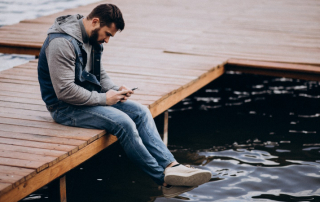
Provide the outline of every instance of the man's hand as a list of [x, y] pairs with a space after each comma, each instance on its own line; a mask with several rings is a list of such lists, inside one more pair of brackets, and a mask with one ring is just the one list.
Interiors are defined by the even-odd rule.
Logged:
[[118, 91], [121, 91], [126, 90], [131, 91], [125, 95], [128, 97], [130, 97], [132, 93], [133, 95], [134, 91], [133, 91], [124, 85], [122, 85], [119, 89]]
[[[123, 102], [125, 102], [127, 99], [131, 94], [130, 95], [131, 90], [127, 90], [117, 91], [110, 89], [110, 90], [106, 92], [106, 104], [109, 105], [113, 105], [120, 101]], [[129, 96], [126, 95], [129, 94]]]

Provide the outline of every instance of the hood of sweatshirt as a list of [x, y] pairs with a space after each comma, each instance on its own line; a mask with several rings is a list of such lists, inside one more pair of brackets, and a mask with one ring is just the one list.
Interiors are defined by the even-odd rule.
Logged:
[[57, 18], [56, 19], [53, 25], [49, 28], [48, 33], [48, 34], [55, 33], [64, 33], [69, 35], [73, 37], [79, 41], [83, 43], [81, 28], [79, 23], [79, 19], [83, 18], [85, 16], [78, 14], [74, 15], [71, 15], [61, 16]]

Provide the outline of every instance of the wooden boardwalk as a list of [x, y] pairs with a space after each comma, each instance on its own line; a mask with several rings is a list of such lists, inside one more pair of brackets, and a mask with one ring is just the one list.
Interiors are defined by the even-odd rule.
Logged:
[[[228, 69], [239, 70], [251, 73], [258, 73], [282, 76], [300, 77], [319, 80], [320, 76], [320, 2], [316, 0], [299, 1], [295, 0], [273, 0], [262, 2], [251, 0], [238, 1], [234, 0], [218, 1], [206, 0], [196, 3], [190, 0], [160, 1], [137, 0], [133, 2], [128, 0], [112, 0], [123, 12], [126, 23], [126, 29], [117, 35], [106, 45], [102, 61], [104, 67], [115, 83], [139, 88], [131, 99], [148, 106], [154, 118], [175, 104], [221, 75]], [[116, 141], [115, 137], [102, 130], [84, 129], [62, 126], [53, 122], [41, 99], [37, 75], [37, 60], [0, 72], [0, 201], [18, 201], [73, 168]], [[37, 55], [46, 36], [47, 30], [57, 16], [77, 13], [86, 14], [99, 3], [97, 3], [30, 20], [26, 20], [16, 24], [0, 28], [0, 53], [20, 53]]]

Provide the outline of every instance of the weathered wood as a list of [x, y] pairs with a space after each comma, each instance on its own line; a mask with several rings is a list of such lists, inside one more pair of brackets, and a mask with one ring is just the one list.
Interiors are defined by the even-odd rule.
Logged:
[[164, 128], [163, 137], [163, 141], [166, 146], [168, 145], [168, 122], [169, 114], [168, 116], [168, 111], [167, 109], [164, 113]]
[[[8, 158], [13, 159], [32, 160], [43, 162], [50, 162], [56, 159], [56, 157], [48, 156], [44, 155], [40, 155], [27, 153], [11, 151], [3, 150], [0, 149], [0, 157]], [[2, 171], [1, 169], [0, 172]]]
[[60, 177], [60, 202], [67, 202], [66, 186], [66, 175], [62, 175], [64, 176]]
[[3, 192], [4, 193], [12, 189], [12, 183], [8, 183], [0, 182], [0, 196]]
[[35, 105], [23, 103], [17, 103], [2, 101], [4, 102], [0, 102], [0, 106], [3, 107], [19, 109], [23, 109], [39, 111], [44, 112], [48, 112], [45, 106], [43, 105]]
[[246, 60], [242, 59], [229, 59], [227, 62], [228, 65], [239, 66], [255, 68], [267, 69], [272, 70], [277, 70], [290, 71], [303, 73], [316, 74], [320, 74], [320, 66], [318, 66], [307, 64], [300, 64], [284, 63], [265, 61]]
[[[13, 114], [11, 114], [3, 112], [0, 112], [0, 117], [13, 118], [18, 118], [26, 120], [40, 121], [45, 122], [54, 123], [53, 118], [52, 120], [51, 116], [46, 115], [46, 116], [31, 115], [27, 115], [23, 114], [20, 115], [14, 112], [9, 112]], [[14, 109], [10, 108], [13, 110], [20, 111], [15, 109]], [[35, 112], [33, 111], [29, 111], [30, 113]], [[4, 110], [2, 111], [8, 111], [6, 110], [8, 109]], [[24, 112], [21, 109], [22, 113]]]
[[168, 96], [164, 96], [156, 102], [150, 105], [150, 110], [153, 117], [155, 117], [181, 100], [195, 92], [210, 82], [219, 77], [225, 72], [223, 65], [211, 69], [212, 70], [202, 75], [198, 78], [183, 86], [176, 90], [168, 94]]
[[40, 51], [40, 48], [21, 47], [15, 46], [16, 47], [12, 46], [7, 46], [2, 43], [0, 43], [0, 51], [1, 53], [16, 54], [22, 54], [35, 55], [39, 55]]
[[0, 165], [0, 171], [2, 172], [11, 175], [9, 174], [18, 175], [22, 175], [24, 176], [29, 174], [35, 171], [34, 169], [19, 168], [19, 167], [6, 166]]
[[18, 133], [4, 131], [0, 131], [0, 137], [7, 138], [18, 139], [22, 140], [26, 140], [38, 142], [53, 143], [59, 144], [68, 145], [78, 146], [83, 144], [87, 142], [86, 141], [74, 139], [57, 137], [47, 135], [37, 134]]
[[[238, 64], [237, 68], [244, 72], [266, 74], [299, 78], [318, 79], [320, 56], [318, 44], [320, 43], [318, 21], [320, 12], [316, 0], [312, 0], [306, 4], [300, 1], [269, 1], [265, 4], [260, 4], [250, 0], [246, 0], [242, 5], [233, 0], [231, 2], [205, 1], [200, 4], [194, 4], [189, 0], [183, 3], [193, 5], [193, 9], [181, 6], [181, 1], [173, 1], [169, 2], [140, 0], [133, 5], [128, 0], [120, 1], [113, 2], [130, 16], [125, 31], [116, 35], [116, 40], [109, 41], [102, 57], [103, 66], [116, 84], [131, 87], [139, 87], [131, 99], [148, 106], [154, 117], [166, 110], [224, 73], [224, 65], [226, 61], [230, 64]], [[0, 176], [11, 183], [0, 181], [0, 201], [17, 201], [83, 162], [116, 140], [114, 136], [103, 136], [107, 133], [102, 130], [79, 129], [55, 124], [41, 99], [37, 77], [37, 59], [28, 63], [0, 72], [0, 143], [0, 165]], [[0, 28], [0, 51], [22, 53], [38, 55], [40, 49], [54, 18], [61, 15], [78, 13], [87, 14], [98, 2], [93, 4], [30, 20], [25, 20], [20, 23]], [[276, 9], [263, 9], [267, 3], [267, 7]], [[261, 61], [278, 62], [273, 64]], [[15, 175], [14, 179], [7, 176]], [[237, 60], [227, 60], [235, 57]], [[243, 61], [248, 59], [257, 61]]]
[[261, 61], [250, 60], [236, 59], [229, 59], [227, 63], [226, 69], [229, 70], [239, 71], [245, 73], [246, 73], [275, 76], [282, 77], [295, 78], [299, 79], [312, 80], [320, 81], [320, 64], [319, 66], [304, 64], [281, 63], [277, 62]]
[[0, 123], [0, 131], [14, 132], [23, 133], [35, 134], [51, 136], [67, 138], [90, 141], [92, 139], [94, 140], [101, 135], [105, 134], [105, 131], [103, 130], [87, 129], [83, 129], [83, 131], [79, 130], [79, 128], [74, 128], [74, 130], [68, 130], [68, 132], [64, 130], [54, 130], [46, 128], [40, 128], [28, 126], [14, 125], [14, 123], [10, 125], [11, 124], [4, 124]]
[[[4, 106], [0, 106], [0, 112], [4, 114], [7, 113], [19, 114], [29, 116], [39, 116], [43, 117], [50, 118], [51, 122], [53, 121], [53, 120], [50, 115], [48, 111], [41, 111], [29, 109], [24, 109], [18, 108], [20, 109], [13, 108], [9, 106], [5, 107]], [[17, 115], [13, 115], [14, 117]], [[7, 103], [2, 104], [4, 105]]]
[[[36, 169], [42, 166], [47, 163], [44, 161], [26, 160], [18, 159], [6, 158], [0, 157], [0, 165], [14, 166], [17, 167], [25, 168]], [[47, 167], [48, 165], [44, 166]]]
[[62, 158], [67, 156], [68, 155], [66, 152], [62, 151], [52, 150], [40, 148], [35, 148], [22, 146], [14, 145], [9, 145], [0, 143], [0, 146], [1, 150], [5, 150], [12, 151], [28, 153], [33, 154], [44, 155], [56, 157]]
[[50, 167], [44, 170], [28, 180], [24, 183], [19, 185], [8, 192], [1, 194], [0, 192], [0, 201], [12, 202], [17, 201], [32, 193], [33, 191], [38, 189], [67, 172], [68, 171], [75, 167], [99, 152], [113, 143], [117, 140], [115, 136], [111, 135], [106, 135], [91, 143], [86, 148], [81, 150]]
[[67, 152], [74, 149], [75, 146], [66, 145], [53, 143], [48, 143], [32, 141], [15, 139], [9, 138], [4, 138], [0, 137], [0, 141], [2, 144], [13, 145], [23, 146], [35, 148], [42, 148], [52, 150], [63, 151]]

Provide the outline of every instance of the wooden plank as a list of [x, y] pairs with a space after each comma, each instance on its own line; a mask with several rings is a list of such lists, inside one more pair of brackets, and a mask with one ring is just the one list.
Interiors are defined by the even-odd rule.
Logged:
[[[33, 160], [43, 162], [50, 162], [56, 159], [56, 157], [48, 156], [44, 155], [40, 155], [20, 152], [11, 151], [3, 150], [0, 149], [0, 157], [15, 159], [29, 160], [31, 161]], [[3, 172], [1, 169], [0, 172]]]
[[19, 167], [6, 166], [0, 165], [0, 171], [4, 173], [15, 175], [22, 175], [24, 176], [29, 174], [35, 171], [34, 169], [19, 168]]
[[113, 143], [117, 140], [115, 136], [110, 135], [104, 136], [93, 142], [81, 150], [50, 167], [44, 170], [36, 175], [25, 182], [12, 189], [8, 192], [4, 193], [0, 193], [0, 201], [12, 202], [21, 200], [21, 199], [30, 194], [34, 191], [42, 187], [53, 180], [57, 178], [65, 173], [88, 159]]
[[5, 113], [12, 113], [15, 118], [17, 114], [29, 116], [29, 117], [34, 116], [42, 117], [42, 121], [43, 120], [50, 122], [53, 122], [53, 118], [52, 120], [50, 113], [47, 111], [41, 111], [29, 109], [18, 109], [10, 107], [6, 107], [0, 106], [0, 114], [1, 112], [4, 116]]
[[63, 202], [67, 202], [66, 187], [66, 175], [63, 175], [60, 179], [60, 201]]
[[209, 83], [220, 76], [225, 72], [223, 65], [214, 68], [206, 74], [202, 75], [201, 77], [196, 80], [194, 80], [185, 86], [177, 90], [175, 93], [168, 96], [158, 102], [152, 104], [150, 107], [151, 114], [155, 117], [160, 114], [164, 111], [180, 101], [191, 94], [198, 90], [202, 87]]
[[[0, 165], [13, 166], [17, 167], [26, 168], [36, 169], [37, 173], [57, 163], [68, 156], [64, 155], [58, 157], [46, 156], [44, 157], [40, 155], [32, 154], [21, 152], [20, 151], [21, 155], [25, 156], [29, 155], [35, 157], [34, 159], [24, 158], [25, 159], [17, 158], [19, 156], [16, 154], [20, 152], [12, 152], [11, 150], [12, 154], [5, 150], [0, 150], [1, 155], [0, 156]], [[18, 185], [21, 182], [17, 182]], [[29, 179], [31, 176], [28, 175]], [[1, 152], [4, 151], [3, 153]]]
[[20, 54], [35, 55], [39, 55], [41, 47], [33, 48], [29, 47], [9, 46], [5, 44], [1, 43], [0, 44], [0, 51], [1, 53], [14, 54]]
[[38, 111], [43, 112], [49, 113], [44, 105], [37, 105], [22, 103], [18, 103], [8, 102], [2, 101], [1, 103], [0, 101], [0, 106], [3, 107], [5, 107], [15, 109], [22, 109]]
[[12, 183], [8, 183], [0, 182], [0, 195], [12, 189]]
[[297, 64], [281, 63], [272, 62], [260, 61], [244, 60], [238, 59], [232, 59], [226, 66], [227, 70], [239, 71], [245, 73], [262, 75], [266, 75], [279, 77], [283, 77], [300, 79], [309, 80], [320, 81], [320, 67], [310, 65]]
[[227, 62], [228, 65], [241, 66], [245, 67], [258, 68], [272, 70], [276, 70], [287, 71], [303, 73], [316, 74], [320, 74], [320, 66], [316, 66], [307, 64], [303, 64], [285, 63], [276, 62], [262, 61], [251, 60], [239, 59], [229, 59]]
[[14, 97], [4, 96], [0, 95], [0, 101], [12, 102], [19, 103], [25, 103], [37, 105], [43, 105], [43, 101], [41, 100], [32, 99], [26, 98], [22, 98]]
[[105, 130], [87, 129], [79, 130], [79, 128], [73, 128], [76, 130], [69, 130], [68, 132], [63, 130], [53, 130], [45, 128], [41, 128], [26, 126], [13, 125], [1, 124], [0, 122], [0, 131], [24, 133], [34, 134], [51, 136], [67, 138], [74, 139], [89, 141], [94, 140], [100, 136], [105, 135]]
[[52, 143], [49, 143], [32, 141], [15, 139], [10, 138], [6, 138], [0, 137], [0, 140], [1, 144], [14, 145], [30, 147], [35, 148], [40, 148], [52, 150], [63, 151], [67, 152], [74, 149], [75, 147], [75, 146]]
[[238, 67], [232, 66], [228, 66], [228, 70], [238, 71], [244, 73], [252, 74], [269, 76], [280, 77], [284, 77], [288, 78], [299, 79], [315, 81], [320, 81], [320, 76], [318, 75], [309, 74], [293, 72], [281, 71], [277, 71], [265, 69], [257, 69]]
[[169, 114], [167, 109], [164, 113], [164, 122], [163, 137], [163, 141], [166, 146], [168, 145], [168, 120]]
[[26, 180], [25, 176], [24, 176], [17, 174], [12, 174], [4, 173], [0, 172], [0, 183], [9, 183], [12, 185], [8, 187], [7, 186], [5, 190], [1, 190], [1, 192], [9, 191], [13, 187], [26, 181]]
[[[7, 124], [24, 126], [42, 128], [56, 130], [60, 132], [67, 132], [72, 130], [72, 131], [85, 134], [88, 131], [90, 131], [90, 129], [86, 129], [77, 127], [65, 126], [61, 124], [58, 124], [52, 121], [51, 122], [35, 121], [28, 120], [17, 118], [6, 118], [0, 117], [0, 123], [3, 124]], [[99, 130], [95, 130], [96, 132]]]
[[0, 83], [0, 89], [4, 89], [9, 90], [13, 92], [25, 92], [30, 93], [39, 92], [39, 86], [32, 86], [17, 84]]
[[[20, 110], [10, 108], [13, 110], [17, 110], [11, 114], [4, 112], [0, 112], [0, 117], [12, 118], [16, 118], [28, 120], [38, 121], [49, 122], [53, 123], [54, 122], [50, 115], [40, 116], [32, 114], [31, 115], [27, 115], [23, 114], [19, 115], [18, 113], [14, 113], [19, 111]], [[35, 111], [28, 111], [32, 113]], [[4, 110], [2, 111], [6, 111], [8, 110]]]
[[34, 134], [20, 133], [8, 132], [4, 131], [0, 131], [0, 137], [7, 138], [12, 138], [16, 139], [33, 141], [38, 142], [52, 143], [68, 145], [79, 146], [86, 143], [86, 141], [73, 139], [68, 138], [64, 138], [51, 136], [39, 134]]
[[15, 84], [20, 84], [34, 86], [38, 86], [39, 84], [35, 82], [31, 81], [14, 80], [10, 79], [0, 78], [0, 83], [5, 83], [12, 84], [10, 83]]
[[[24, 182], [25, 181], [24, 176], [17, 175], [13, 174], [8, 174], [0, 173], [0, 182], [3, 183], [8, 183], [13, 184], [18, 181]], [[0, 157], [0, 161], [1, 163], [1, 159]]]
[[[46, 162], [37, 161], [33, 160], [32, 161], [30, 160], [15, 159], [7, 158], [0, 157], [0, 165], [14, 166], [16, 167], [27, 168], [36, 169], [44, 165]], [[48, 167], [48, 166], [49, 165], [45, 166]]]
[[66, 157], [69, 154], [66, 152], [54, 150], [51, 150], [39, 148], [34, 148], [22, 146], [10, 145], [0, 143], [0, 146], [1, 150], [15, 151], [18, 152], [34, 154], [50, 156], [62, 158]]

